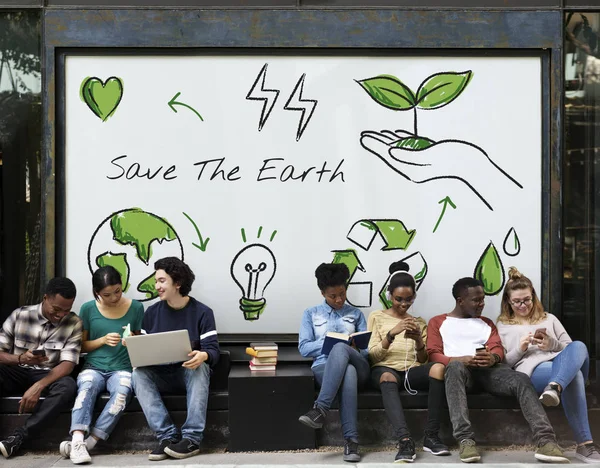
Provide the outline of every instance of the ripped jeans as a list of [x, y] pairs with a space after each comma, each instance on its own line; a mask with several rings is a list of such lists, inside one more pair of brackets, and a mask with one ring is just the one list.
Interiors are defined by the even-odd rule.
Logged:
[[[102, 371], [89, 368], [82, 371], [77, 378], [78, 393], [72, 411], [71, 434], [75, 431], [82, 431], [87, 435], [92, 435], [101, 440], [107, 440], [133, 395], [131, 376], [131, 371]], [[97, 419], [94, 426], [90, 429], [94, 409], [98, 395], [107, 390], [110, 394], [110, 399]]]

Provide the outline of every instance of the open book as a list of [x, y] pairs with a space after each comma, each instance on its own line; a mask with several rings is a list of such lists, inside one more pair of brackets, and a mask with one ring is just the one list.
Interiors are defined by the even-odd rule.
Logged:
[[342, 342], [350, 345], [353, 339], [356, 346], [360, 349], [366, 349], [368, 346], [372, 332], [370, 331], [366, 331], [362, 332], [356, 332], [350, 335], [341, 333], [331, 332], [327, 332], [325, 338], [322, 348], [321, 353], [328, 355], [335, 344]]

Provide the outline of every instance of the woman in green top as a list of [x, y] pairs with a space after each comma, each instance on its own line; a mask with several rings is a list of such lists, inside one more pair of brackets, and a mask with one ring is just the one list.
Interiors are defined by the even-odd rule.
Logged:
[[[144, 310], [141, 303], [122, 296], [122, 280], [117, 270], [109, 265], [96, 270], [92, 277], [93, 292], [96, 299], [83, 304], [79, 315], [83, 323], [82, 352], [87, 354], [82, 372], [77, 376], [78, 394], [73, 408], [71, 429], [72, 441], [61, 442], [60, 452], [65, 458], [69, 457], [74, 464], [88, 463], [92, 460], [87, 450], [94, 447], [98, 440], [107, 440], [132, 396], [131, 374], [132, 368], [127, 351], [122, 342], [123, 330], [130, 330], [132, 334], [140, 334]], [[110, 398], [94, 425], [91, 425], [93, 412], [98, 395], [106, 390], [110, 393]]]

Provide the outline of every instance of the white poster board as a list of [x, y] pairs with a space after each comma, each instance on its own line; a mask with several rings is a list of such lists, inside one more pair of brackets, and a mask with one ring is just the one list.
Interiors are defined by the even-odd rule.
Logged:
[[348, 299], [367, 313], [382, 307], [379, 291], [387, 284], [389, 263], [406, 258], [420, 285], [412, 313], [426, 318], [452, 309], [451, 285], [460, 277], [476, 275], [484, 279], [489, 297], [484, 314], [495, 319], [508, 266], [515, 265], [540, 286], [541, 262], [541, 59], [520, 57], [460, 57], [198, 56], [68, 56], [66, 60], [66, 147], [66, 273], [78, 285], [77, 307], [91, 298], [91, 271], [102, 264], [116, 264], [128, 279], [127, 296], [153, 303], [153, 261], [168, 255], [183, 257], [197, 275], [191, 295], [213, 308], [220, 333], [297, 333], [303, 310], [322, 301], [313, 272], [321, 262], [342, 261], [351, 267]]

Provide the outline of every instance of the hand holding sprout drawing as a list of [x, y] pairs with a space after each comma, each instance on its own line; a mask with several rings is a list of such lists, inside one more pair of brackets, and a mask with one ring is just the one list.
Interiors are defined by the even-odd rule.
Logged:
[[460, 73], [452, 72], [437, 73], [425, 79], [419, 87], [416, 93], [394, 76], [384, 75], [357, 81], [375, 102], [391, 110], [400, 111], [412, 110], [414, 114], [414, 123], [411, 131], [401, 130], [364, 131], [361, 135], [361, 146], [377, 156], [396, 172], [412, 182], [421, 183], [442, 179], [456, 179], [464, 183], [492, 211], [493, 199], [505, 187], [499, 187], [496, 180], [491, 184], [491, 180], [499, 174], [503, 175], [500, 179], [510, 185], [522, 188], [520, 184], [491, 160], [485, 151], [476, 145], [468, 142], [454, 139], [435, 141], [419, 133], [418, 128], [418, 110], [435, 110], [450, 104], [465, 90], [473, 75], [472, 70]]

